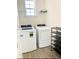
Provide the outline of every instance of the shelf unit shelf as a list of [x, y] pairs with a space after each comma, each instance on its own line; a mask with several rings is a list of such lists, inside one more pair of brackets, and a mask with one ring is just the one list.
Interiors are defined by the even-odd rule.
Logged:
[[52, 27], [51, 30], [51, 50], [54, 49], [59, 53], [61, 54], [61, 27]]

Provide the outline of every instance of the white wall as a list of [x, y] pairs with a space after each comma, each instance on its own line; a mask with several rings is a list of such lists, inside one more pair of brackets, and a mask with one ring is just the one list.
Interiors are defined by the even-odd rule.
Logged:
[[[47, 24], [49, 26], [61, 26], [61, 2], [60, 4], [61, 0], [36, 0], [36, 6], [37, 10], [35, 11], [37, 11], [37, 15], [34, 17], [26, 17], [25, 14], [24, 4], [24, 0], [17, 0], [17, 4], [19, 16], [19, 22], [20, 26], [22, 24], [31, 24], [35, 26], [40, 23], [42, 24], [43, 23]], [[47, 14], [42, 14], [38, 13], [41, 12], [39, 11], [43, 9], [46, 9], [48, 11]]]
[[61, 0], [46, 0], [46, 8], [48, 11], [46, 18], [46, 24], [49, 26], [61, 26]]
[[24, 0], [16, 0], [19, 2], [17, 4], [20, 18], [19, 19], [20, 26], [22, 24], [31, 24], [35, 26], [36, 25], [40, 23], [46, 23], [46, 19], [44, 18], [46, 18], [44, 14], [40, 14], [40, 10], [45, 9], [45, 0], [36, 0], [36, 9], [37, 7], [36, 12], [37, 10], [36, 15], [37, 16], [31, 17], [27, 16], [29, 17], [25, 16], [24, 4]]

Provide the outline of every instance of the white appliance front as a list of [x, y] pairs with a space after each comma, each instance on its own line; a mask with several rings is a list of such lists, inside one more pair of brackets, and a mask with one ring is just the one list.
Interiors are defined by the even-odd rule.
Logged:
[[40, 48], [44, 47], [52, 45], [51, 44], [51, 28], [47, 27], [37, 27], [38, 40], [38, 47]]
[[29, 52], [35, 50], [36, 48], [36, 30], [35, 29], [32, 29], [28, 30], [19, 30], [18, 33], [18, 44], [19, 48], [22, 52], [23, 53]]

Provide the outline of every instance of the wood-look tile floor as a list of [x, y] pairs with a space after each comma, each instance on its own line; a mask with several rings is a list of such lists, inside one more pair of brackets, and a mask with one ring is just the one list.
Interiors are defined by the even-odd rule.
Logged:
[[43, 58], [47, 59], [45, 58], [50, 59], [61, 59], [61, 56], [54, 50], [52, 50], [52, 52], [50, 47], [44, 47], [46, 48], [41, 48], [31, 52], [25, 53], [23, 54], [23, 58], [26, 59], [31, 58], [35, 59], [39, 58]]

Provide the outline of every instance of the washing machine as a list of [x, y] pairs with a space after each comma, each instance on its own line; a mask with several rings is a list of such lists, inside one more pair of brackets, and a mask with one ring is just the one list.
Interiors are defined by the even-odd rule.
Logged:
[[37, 34], [37, 39], [38, 45], [37, 43], [38, 48], [41, 48], [46, 47], [51, 45], [51, 28], [47, 26], [36, 26]]
[[23, 53], [29, 52], [35, 50], [36, 50], [36, 30], [32, 27], [27, 27], [27, 28], [23, 26], [22, 27], [24, 28], [18, 29], [18, 34], [17, 32], [18, 36], [18, 40], [17, 43], [18, 41], [18, 46], [19, 50]]

